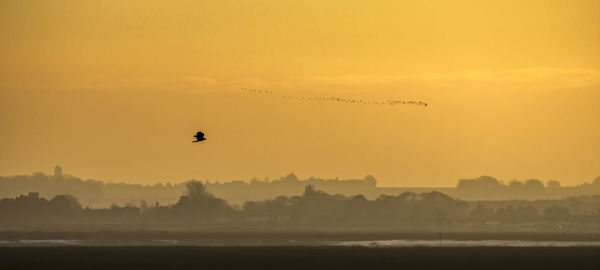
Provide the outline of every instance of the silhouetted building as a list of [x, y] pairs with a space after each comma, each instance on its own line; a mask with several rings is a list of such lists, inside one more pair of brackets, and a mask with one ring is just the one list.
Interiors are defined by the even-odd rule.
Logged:
[[28, 194], [28, 198], [33, 199], [39, 199], [39, 192], [29, 192]]
[[54, 176], [58, 178], [62, 177], [62, 167], [61, 167], [57, 165], [56, 167], [55, 165], [54, 172]]

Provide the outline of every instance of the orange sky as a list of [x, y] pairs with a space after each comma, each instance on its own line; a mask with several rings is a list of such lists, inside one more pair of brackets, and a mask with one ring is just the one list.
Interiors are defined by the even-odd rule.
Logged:
[[[50, 171], [55, 164], [63, 165], [67, 173], [86, 178], [140, 183], [179, 182], [190, 178], [220, 180], [278, 177], [293, 170], [300, 176], [356, 178], [372, 173], [385, 186], [453, 186], [459, 178], [491, 175], [504, 180], [532, 178], [560, 180], [564, 184], [580, 184], [600, 175], [600, 0], [383, 1], [294, 1], [290, 0], [222, 1], [20, 1], [0, 1], [0, 175], [28, 174], [34, 171]], [[285, 100], [280, 95], [313, 96], [335, 96], [373, 100], [399, 99], [427, 101], [431, 106], [376, 106]], [[269, 89], [277, 94], [270, 96], [241, 94], [241, 87]], [[196, 130], [204, 130], [208, 140], [200, 144], [190, 144]]]

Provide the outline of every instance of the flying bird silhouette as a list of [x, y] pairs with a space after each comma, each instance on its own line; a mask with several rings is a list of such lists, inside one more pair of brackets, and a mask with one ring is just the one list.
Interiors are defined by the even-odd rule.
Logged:
[[206, 140], [205, 136], [204, 138], [204, 133], [199, 131], [192, 137], [195, 137], [196, 139], [197, 140], [192, 142], [194, 143], [199, 142]]

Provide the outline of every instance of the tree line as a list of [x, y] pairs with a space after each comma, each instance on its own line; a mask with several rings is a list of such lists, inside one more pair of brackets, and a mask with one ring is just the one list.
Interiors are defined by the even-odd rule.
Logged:
[[[433, 187], [425, 188], [413, 187], [379, 187], [375, 178], [370, 175], [357, 179], [326, 179], [311, 177], [302, 179], [291, 173], [276, 179], [262, 179], [254, 178], [247, 181], [238, 180], [223, 182], [204, 180], [203, 183], [211, 192], [233, 204], [242, 204], [247, 201], [267, 200], [282, 195], [289, 197], [302, 194], [303, 188], [307, 185], [312, 185], [319, 190], [334, 194], [338, 193], [347, 196], [361, 194], [370, 200], [377, 199], [381, 194], [396, 195], [408, 191], [421, 193], [435, 191], [439, 191], [451, 197], [466, 200], [509, 200], [558, 199], [588, 195], [600, 194], [600, 177], [588, 183], [572, 186], [563, 186], [555, 180], [545, 182], [535, 179], [529, 179], [522, 181], [514, 180], [505, 182], [489, 176], [483, 176], [471, 179], [461, 179], [454, 188], [449, 187], [439, 188]], [[185, 190], [185, 182], [172, 184], [168, 183], [159, 183], [152, 185], [145, 185], [122, 183], [108, 183], [91, 179], [85, 180], [69, 175], [47, 175], [40, 172], [32, 175], [24, 175], [0, 177], [0, 197], [14, 197], [34, 190], [47, 197], [51, 197], [62, 194], [69, 194], [77, 197], [83, 205], [94, 207], [108, 207], [112, 203], [122, 204], [131, 203], [136, 203], [142, 200], [158, 201], [162, 204], [175, 204], [180, 196]]]
[[382, 195], [371, 201], [362, 195], [346, 196], [338, 194], [330, 194], [316, 189], [310, 185], [306, 186], [303, 194], [295, 196], [280, 196], [269, 200], [249, 201], [241, 205], [232, 205], [210, 193], [206, 185], [198, 181], [190, 181], [185, 184], [186, 192], [175, 204], [163, 205], [142, 201], [138, 204], [114, 205], [109, 208], [83, 208], [75, 197], [68, 195], [58, 195], [49, 200], [39, 197], [39, 193], [31, 193], [14, 198], [5, 198], [0, 201], [0, 224], [165, 224], [184, 224], [192, 226], [212, 225], [335, 228], [423, 228], [423, 226], [445, 227], [502, 226], [532, 226], [536, 227], [561, 226], [600, 226], [600, 195], [575, 197], [559, 200], [513, 201], [463, 201], [435, 191], [422, 193], [406, 192], [396, 195]]

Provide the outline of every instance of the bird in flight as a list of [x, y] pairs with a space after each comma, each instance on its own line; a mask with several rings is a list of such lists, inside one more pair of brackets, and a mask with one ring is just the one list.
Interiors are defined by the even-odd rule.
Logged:
[[193, 136], [194, 138], [195, 136], [196, 140], [192, 142], [194, 143], [199, 142], [206, 140], [205, 136], [204, 138], [204, 133], [199, 131]]

